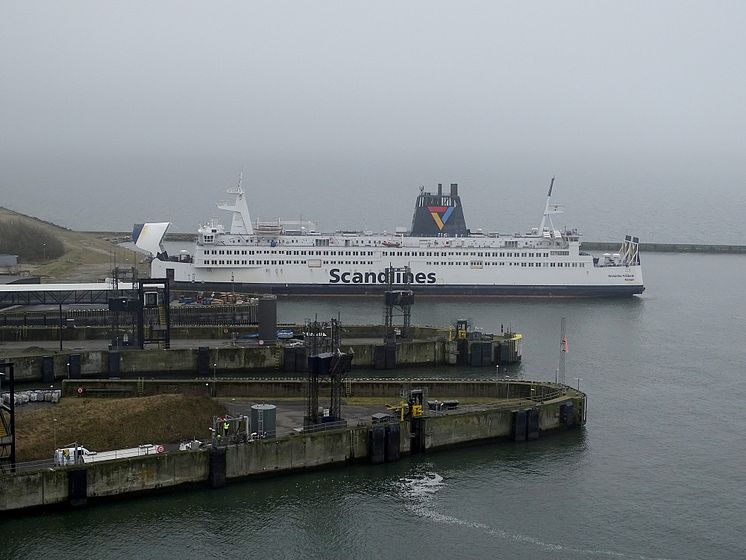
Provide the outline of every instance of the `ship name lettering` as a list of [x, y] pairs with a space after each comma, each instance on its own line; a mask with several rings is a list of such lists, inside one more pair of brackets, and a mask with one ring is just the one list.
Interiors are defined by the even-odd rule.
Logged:
[[[371, 271], [361, 272], [341, 271], [340, 269], [334, 268], [329, 271], [329, 282], [333, 284], [384, 284], [388, 283], [388, 271], [376, 272]], [[403, 284], [407, 283], [422, 284], [433, 284], [437, 282], [436, 272], [428, 272], [406, 273], [399, 271], [394, 272], [393, 284]]]

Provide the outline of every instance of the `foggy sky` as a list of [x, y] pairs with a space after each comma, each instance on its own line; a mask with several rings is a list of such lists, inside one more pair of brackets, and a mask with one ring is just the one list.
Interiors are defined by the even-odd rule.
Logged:
[[[173, 220], [177, 229], [192, 231], [200, 220], [219, 214], [213, 206], [243, 168], [254, 216], [316, 217], [327, 227], [386, 229], [408, 224], [418, 187], [458, 181], [470, 226], [511, 232], [537, 223], [550, 177], [557, 174], [557, 199], [570, 207], [566, 219], [600, 240], [632, 231], [657, 242], [675, 232], [697, 240], [711, 226], [742, 237], [746, 141], [746, 67], [746, 5], [742, 2], [192, 2], [4, 1], [0, 5], [0, 204], [79, 229], [125, 229], [142, 220]], [[687, 223], [678, 227], [673, 220], [682, 212]]]

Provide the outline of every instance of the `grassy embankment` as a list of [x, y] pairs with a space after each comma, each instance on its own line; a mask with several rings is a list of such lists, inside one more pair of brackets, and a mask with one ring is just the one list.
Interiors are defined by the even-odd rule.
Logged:
[[[19, 236], [18, 247], [3, 247], [3, 252], [20, 255], [18, 269], [28, 271], [33, 275], [42, 276], [46, 281], [61, 282], [95, 281], [111, 275], [111, 271], [114, 261], [121, 267], [130, 267], [143, 258], [132, 251], [120, 247], [112, 243], [104, 234], [75, 231], [0, 207], [0, 223], [13, 226], [29, 233]], [[63, 251], [61, 255], [53, 258], [49, 255], [44, 258], [45, 248], [41, 245], [50, 237], [62, 243]], [[36, 241], [36, 247], [29, 247], [29, 236]], [[43, 235], [34, 235], [39, 231]]]
[[212, 417], [226, 414], [226, 408], [218, 402], [205, 397], [189, 397], [181, 395], [160, 395], [156, 396], [122, 399], [106, 399], [64, 398], [56, 405], [27, 410], [17, 409], [17, 431], [18, 437], [17, 458], [19, 462], [52, 458], [55, 445], [55, 430], [57, 447], [61, 447], [76, 441], [93, 451], [100, 451], [133, 447], [145, 443], [158, 444], [175, 443], [195, 437], [201, 439], [208, 438]]

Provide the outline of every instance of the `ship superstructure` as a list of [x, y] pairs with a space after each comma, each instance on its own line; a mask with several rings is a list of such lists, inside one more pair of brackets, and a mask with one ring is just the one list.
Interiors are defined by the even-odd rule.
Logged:
[[393, 233], [353, 232], [318, 233], [312, 222], [252, 221], [241, 181], [227, 192], [235, 197], [231, 203], [219, 203], [218, 208], [231, 212], [231, 225], [228, 231], [215, 219], [199, 227], [193, 254], [182, 252], [177, 256], [169, 256], [160, 243], [168, 227], [167, 223], [137, 225], [132, 233], [135, 243], [152, 254], [151, 276], [171, 278], [177, 285], [204, 284], [218, 288], [230, 286], [262, 293], [291, 294], [374, 294], [385, 290], [392, 273], [391, 285], [406, 285], [421, 295], [562, 296], [626, 296], [642, 293], [644, 289], [637, 237], [626, 236], [618, 253], [595, 257], [581, 250], [580, 235], [576, 229], [556, 229], [551, 218], [563, 209], [551, 202], [553, 179], [540, 225], [523, 234], [475, 233], [467, 228], [457, 184], [451, 184], [447, 194], [439, 184], [436, 194], [421, 189], [416, 202], [410, 231], [397, 230]]

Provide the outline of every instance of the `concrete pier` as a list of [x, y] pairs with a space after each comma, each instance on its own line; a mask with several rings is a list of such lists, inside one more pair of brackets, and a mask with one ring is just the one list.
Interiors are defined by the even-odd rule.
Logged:
[[[79, 504], [111, 497], [157, 490], [191, 484], [208, 484], [216, 488], [237, 479], [287, 473], [370, 460], [370, 435], [377, 425], [359, 422], [352, 426], [315, 433], [299, 432], [272, 439], [264, 439], [220, 448], [220, 457], [215, 458], [211, 450], [172, 452], [66, 467], [54, 467], [32, 472], [0, 475], [0, 513], [69, 504], [74, 500]], [[427, 412], [421, 418], [393, 419], [396, 429], [385, 432], [398, 437], [397, 453], [385, 455], [391, 460], [414, 452], [413, 445], [417, 444], [425, 452], [461, 445], [505, 441], [525, 441], [585, 424], [586, 395], [567, 386], [534, 382], [475, 382], [461, 381], [464, 391], [510, 396], [510, 400], [502, 399], [446, 412]], [[366, 390], [372, 393], [389, 393], [395, 390], [395, 382], [371, 382]], [[437, 393], [440, 381], [417, 383]], [[280, 384], [278, 391], [287, 391], [288, 387]]]
[[[76, 336], [82, 335], [79, 340], [66, 342], [75, 348], [68, 351], [29, 352], [11, 348], [3, 352], [3, 358], [14, 361], [16, 382], [48, 382], [69, 378], [91, 378], [150, 375], [154, 372], [169, 374], [206, 375], [205, 371], [200, 372], [200, 347], [208, 347], [209, 373], [242, 375], [247, 373], [297, 371], [297, 366], [286, 368], [287, 350], [299, 350], [278, 345], [259, 345], [255, 342], [232, 341], [223, 329], [211, 328], [186, 329], [180, 336], [197, 338], [182, 340], [173, 339], [169, 350], [152, 347], [141, 350], [126, 349], [108, 350], [104, 341], [94, 337], [101, 334], [101, 328], [89, 329], [93, 339], [86, 338], [85, 329], [68, 329]], [[447, 330], [425, 327], [416, 327], [413, 338], [396, 342], [395, 362], [397, 367], [429, 365], [456, 365], [459, 350], [457, 341], [450, 338]], [[376, 338], [357, 338], [353, 336], [365, 333], [376, 334], [376, 328], [350, 327], [350, 333], [342, 342], [342, 350], [354, 354], [353, 367], [374, 369], [377, 365], [376, 350], [382, 343]], [[485, 344], [492, 344], [493, 348], [507, 350], [508, 364], [521, 359], [521, 335], [506, 336]], [[30, 344], [40, 335], [39, 330], [48, 330], [52, 327], [29, 328], [28, 337], [20, 331], [15, 334]], [[9, 329], [0, 329], [0, 336], [10, 337]], [[218, 336], [222, 339], [210, 339], [211, 335]]]

